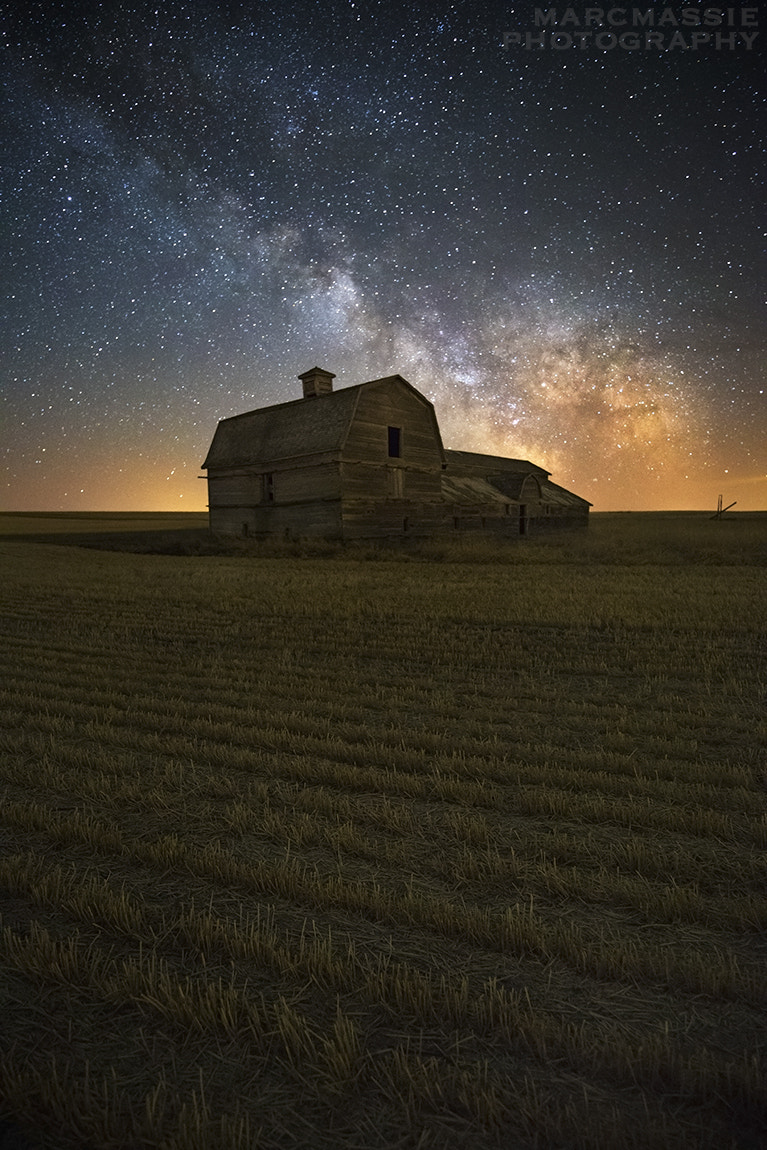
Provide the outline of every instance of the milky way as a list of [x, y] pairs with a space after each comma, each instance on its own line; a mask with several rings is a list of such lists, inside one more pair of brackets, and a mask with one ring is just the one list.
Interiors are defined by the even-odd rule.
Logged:
[[[267, 3], [81, 4], [41, 2], [7, 20], [3, 56], [4, 98], [2, 361], [4, 505], [7, 509], [198, 509], [206, 505], [199, 467], [219, 418], [300, 395], [296, 375], [317, 363], [336, 373], [339, 387], [398, 371], [435, 403], [446, 446], [531, 458], [600, 510], [715, 507], [719, 492], [743, 509], [767, 506], [764, 381], [765, 229], [761, 27], [751, 44], [668, 48], [524, 47], [524, 34], [536, 31], [533, 4]], [[681, 13], [713, 9], [690, 4], [665, 8], [667, 31]]]

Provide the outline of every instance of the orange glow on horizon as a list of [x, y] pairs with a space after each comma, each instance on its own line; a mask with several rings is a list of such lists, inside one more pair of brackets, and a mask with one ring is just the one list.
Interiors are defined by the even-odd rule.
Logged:
[[[685, 473], [681, 464], [672, 461], [655, 475], [632, 476], [624, 471], [614, 476], [593, 474], [593, 467], [561, 458], [547, 458], [532, 445], [518, 444], [512, 452], [501, 444], [485, 443], [484, 453], [527, 459], [551, 471], [552, 481], [590, 501], [593, 511], [714, 511], [721, 493], [726, 504], [735, 500], [738, 511], [767, 511], [767, 476], [722, 469], [708, 469], [706, 474]], [[186, 468], [180, 478], [168, 480], [166, 471], [159, 479], [155, 474], [126, 484], [120, 475], [97, 472], [81, 474], [78, 486], [62, 484], [60, 497], [51, 499], [51, 491], [60, 484], [47, 480], [24, 490], [7, 493], [2, 509], [8, 511], [95, 512], [112, 511], [207, 512], [207, 485], [199, 470]], [[482, 451], [481, 446], [465, 441], [459, 445], [463, 450]]]

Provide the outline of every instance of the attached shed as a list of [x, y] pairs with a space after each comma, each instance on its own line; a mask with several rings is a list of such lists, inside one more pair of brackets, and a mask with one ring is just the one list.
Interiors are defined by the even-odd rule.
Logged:
[[481, 478], [490, 486], [517, 505], [520, 533], [525, 535], [528, 530], [563, 528], [587, 525], [591, 503], [552, 482], [548, 471], [530, 461], [461, 451], [445, 451], [449, 471]]
[[[223, 535], [347, 538], [422, 536], [458, 530], [486, 530], [525, 534], [530, 524], [540, 522], [546, 505], [568, 508], [550, 521], [587, 522], [589, 503], [549, 483], [548, 472], [524, 461], [444, 450], [433, 405], [399, 374], [333, 391], [334, 374], [317, 367], [300, 375], [304, 397], [221, 420], [202, 468], [207, 471], [211, 531]], [[557, 504], [553, 491], [562, 493]]]

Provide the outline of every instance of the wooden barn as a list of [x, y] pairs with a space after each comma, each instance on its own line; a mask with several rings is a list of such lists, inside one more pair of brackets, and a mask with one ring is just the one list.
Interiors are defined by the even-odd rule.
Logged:
[[433, 405], [399, 374], [333, 391], [334, 374], [316, 367], [300, 375], [304, 397], [220, 420], [203, 467], [207, 472], [211, 531], [218, 534], [244, 536], [321, 537], [337, 539], [424, 536], [458, 531], [475, 531], [518, 535], [542, 528], [586, 526], [590, 503], [551, 482], [547, 471], [527, 461], [444, 449]]

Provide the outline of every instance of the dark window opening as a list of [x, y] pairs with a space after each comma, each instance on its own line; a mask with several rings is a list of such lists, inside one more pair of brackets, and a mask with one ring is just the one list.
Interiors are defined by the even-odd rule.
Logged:
[[388, 426], [388, 454], [390, 458], [401, 458], [401, 428]]
[[242, 531], [241, 533], [243, 538], [247, 538], [249, 533], [249, 526], [247, 522], [242, 524]]
[[274, 478], [272, 473], [266, 473], [263, 477], [263, 497], [266, 502], [274, 502]]
[[409, 530], [409, 519], [404, 517], [403, 522], [403, 533], [407, 533]]
[[527, 505], [520, 505], [519, 512], [519, 531], [520, 535], [526, 535], [528, 522], [527, 517]]

